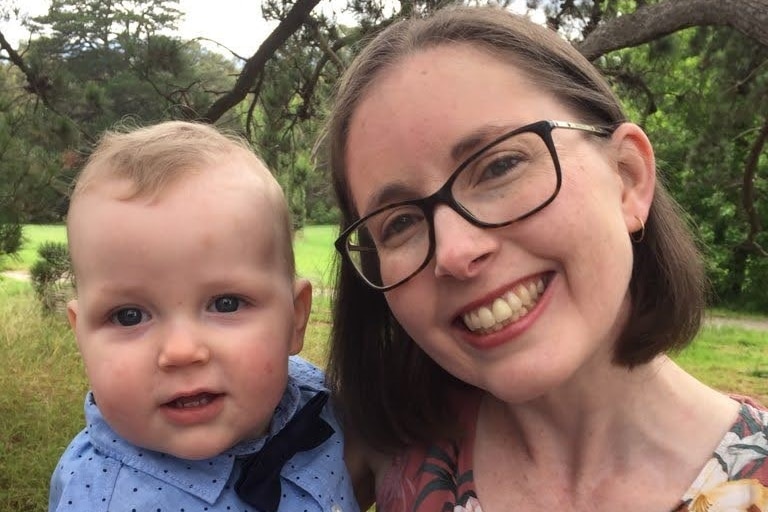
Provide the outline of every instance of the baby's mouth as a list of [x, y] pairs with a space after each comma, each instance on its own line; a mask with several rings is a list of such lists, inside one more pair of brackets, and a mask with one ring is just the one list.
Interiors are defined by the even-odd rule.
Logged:
[[189, 396], [182, 396], [168, 402], [165, 405], [172, 408], [181, 409], [200, 407], [207, 405], [222, 395], [205, 392]]
[[462, 315], [463, 323], [469, 331], [480, 334], [485, 334], [495, 332], [510, 324], [519, 320], [524, 317], [533, 309], [549, 283], [549, 277], [545, 275], [524, 283], [519, 284], [509, 291], [487, 304], [466, 313]]

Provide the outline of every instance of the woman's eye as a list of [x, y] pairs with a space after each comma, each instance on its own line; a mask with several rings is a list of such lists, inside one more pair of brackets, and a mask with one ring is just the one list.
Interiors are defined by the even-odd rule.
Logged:
[[149, 316], [139, 308], [133, 307], [126, 307], [114, 312], [110, 317], [111, 322], [125, 327], [129, 327], [137, 325], [143, 321], [148, 320]]
[[423, 219], [423, 214], [418, 210], [413, 212], [404, 212], [396, 214], [383, 225], [381, 231], [381, 239], [383, 243], [391, 242], [394, 239], [398, 239], [398, 237], [406, 237], [411, 234]]
[[240, 307], [242, 302], [239, 298], [232, 296], [221, 296], [214, 299], [212, 303], [211, 307], [215, 312], [222, 313], [231, 313], [237, 311]]
[[514, 155], [508, 155], [496, 158], [485, 166], [480, 180], [492, 179], [502, 177], [507, 174], [520, 164], [521, 158]]

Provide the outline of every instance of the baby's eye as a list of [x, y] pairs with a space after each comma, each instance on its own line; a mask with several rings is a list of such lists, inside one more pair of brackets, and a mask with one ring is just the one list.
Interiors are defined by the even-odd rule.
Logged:
[[149, 319], [149, 315], [141, 310], [140, 308], [134, 307], [125, 307], [114, 312], [110, 317], [111, 322], [125, 327], [129, 327], [137, 325], [140, 323]]
[[242, 304], [242, 300], [240, 298], [233, 296], [220, 296], [215, 298], [212, 302], [210, 307], [214, 311], [220, 313], [231, 313], [236, 311], [240, 308]]

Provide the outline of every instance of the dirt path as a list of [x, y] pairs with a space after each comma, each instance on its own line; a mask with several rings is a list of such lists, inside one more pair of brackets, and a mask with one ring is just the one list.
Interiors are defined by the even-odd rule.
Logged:
[[0, 274], [5, 277], [8, 277], [12, 279], [24, 281], [29, 281], [30, 277], [29, 272], [24, 270], [11, 270], [9, 271], [4, 271]]
[[737, 326], [746, 329], [768, 331], [768, 319], [731, 318], [727, 317], [707, 316], [705, 322], [714, 326]]

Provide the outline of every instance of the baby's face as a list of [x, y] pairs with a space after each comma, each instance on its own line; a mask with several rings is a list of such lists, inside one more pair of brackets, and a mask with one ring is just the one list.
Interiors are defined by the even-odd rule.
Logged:
[[184, 458], [199, 459], [214, 456], [242, 440], [263, 434], [286, 387], [288, 355], [299, 352], [311, 300], [310, 286], [304, 280], [294, 283], [286, 265], [273, 205], [259, 182], [236, 161], [222, 163], [200, 174], [184, 177], [154, 200], [139, 199], [121, 201], [114, 198], [126, 191], [121, 183], [99, 184], [79, 198], [69, 214], [70, 241], [78, 282], [78, 299], [70, 304], [70, 316], [97, 404], [108, 422], [118, 433], [136, 445]]

